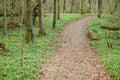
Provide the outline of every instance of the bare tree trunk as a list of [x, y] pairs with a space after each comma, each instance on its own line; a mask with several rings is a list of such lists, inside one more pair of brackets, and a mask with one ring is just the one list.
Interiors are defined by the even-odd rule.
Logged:
[[39, 6], [38, 10], [39, 18], [39, 36], [44, 36], [45, 34], [44, 28], [44, 24], [43, 11], [43, 2], [42, 4], [43, 1], [42, 0], [38, 0], [38, 4]]
[[58, 20], [60, 20], [60, 0], [58, 0]]
[[91, 8], [91, 0], [88, 0], [88, 5], [89, 3], [88, 7], [89, 11], [88, 11], [90, 14], [91, 10], [90, 12]]
[[[18, 21], [20, 25], [20, 54], [21, 54], [20, 58], [21, 70], [22, 72], [23, 70], [23, 60], [24, 62], [23, 57], [23, 52], [24, 54], [23, 47], [23, 43], [24, 39], [23, 39], [21, 31], [23, 31], [21, 29], [23, 25], [23, 18], [24, 14], [23, 16], [24, 12], [24, 4], [23, 6], [24, 1], [19, 0], [20, 5], [19, 8], [19, 21]], [[21, 74], [22, 74], [22, 73], [21, 72]]]
[[56, 0], [54, 0], [54, 11], [53, 22], [53, 29], [55, 29], [56, 25]]
[[47, 0], [43, 0], [43, 3], [47, 2], [45, 1]]
[[65, 6], [66, 8], [66, 0], [64, 0], [63, 11], [64, 14], [65, 12], [65, 8], [66, 10]]
[[14, 14], [13, 16], [14, 12], [13, 14], [14, 10], [14, 6], [15, 8], [14, 4], [14, 0], [11, 0], [11, 4], [10, 13], [10, 22], [13, 22], [14, 24]]
[[81, 14], [85, 13], [83, 11], [83, 0], [81, 0]]
[[101, 17], [102, 10], [101, 12], [102, 4], [102, 0], [98, 0], [98, 17]]
[[6, 15], [6, 0], [4, 0], [4, 34], [7, 34], [7, 28]]
[[114, 7], [114, 11], [113, 12], [115, 13], [117, 9], [117, 5], [119, 5], [120, 4], [120, 0], [114, 0], [115, 6]]
[[32, 6], [31, 5], [32, 1], [31, 0], [27, 0], [27, 17], [26, 30], [26, 41], [27, 43], [35, 41], [34, 40], [33, 29], [32, 30], [33, 25], [32, 27], [32, 20], [31, 22], [32, 18]]
[[72, 0], [71, 5], [71, 9], [70, 13], [72, 13], [73, 12], [74, 0]]

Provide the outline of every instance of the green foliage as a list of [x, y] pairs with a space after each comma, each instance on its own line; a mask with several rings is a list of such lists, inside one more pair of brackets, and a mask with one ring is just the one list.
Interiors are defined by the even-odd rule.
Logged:
[[[72, 21], [81, 17], [81, 15], [77, 14], [61, 14], [61, 20], [57, 21], [57, 26], [55, 30], [52, 30], [52, 20], [53, 17], [50, 13], [45, 19], [45, 27], [46, 37], [38, 37], [38, 30], [39, 30], [38, 26], [35, 26], [34, 28], [35, 40], [33, 44], [29, 44], [29, 45], [24, 42], [23, 45], [24, 56], [23, 59], [23, 67], [21, 70], [20, 57], [20, 33], [19, 35], [20, 31], [19, 28], [17, 28], [13, 30], [8, 30], [8, 35], [6, 36], [3, 35], [3, 31], [1, 29], [0, 34], [0, 42], [4, 43], [7, 50], [8, 48], [9, 52], [10, 50], [11, 56], [4, 56], [0, 55], [0, 80], [38, 80], [36, 74], [42, 74], [42, 72], [41, 67], [46, 59], [47, 58], [54, 55], [54, 51], [52, 47], [53, 46], [50, 46], [53, 42], [57, 35], [59, 30], [66, 24], [71, 21]], [[22, 28], [21, 31], [22, 36], [24, 39], [25, 35], [25, 28]]]
[[[118, 31], [114, 31], [102, 29], [101, 26], [108, 26], [113, 27], [111, 26], [116, 26], [120, 25], [120, 23], [118, 24], [112, 23], [106, 20], [106, 19], [107, 18], [109, 19], [110, 18], [118, 18], [120, 19], [120, 17], [117, 16], [119, 15], [113, 15], [107, 14], [109, 15], [105, 14], [104, 13], [103, 17], [107, 17], [102, 19], [101, 17], [101, 19], [97, 18], [89, 24], [89, 29], [92, 30], [93, 30], [99, 35], [100, 39], [99, 41], [91, 41], [91, 45], [97, 50], [103, 62], [104, 66], [108, 71], [109, 75], [115, 79], [116, 80], [120, 80], [120, 49], [119, 51], [120, 47], [120, 39], [119, 41], [120, 37], [118, 40], [116, 40], [118, 35], [120, 35], [120, 32]], [[113, 48], [111, 49], [107, 48], [105, 33], [106, 31], [108, 35], [108, 37], [110, 40], [113, 46]]]

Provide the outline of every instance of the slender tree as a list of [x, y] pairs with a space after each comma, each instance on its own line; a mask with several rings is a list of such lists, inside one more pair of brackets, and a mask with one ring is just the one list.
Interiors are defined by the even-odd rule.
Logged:
[[81, 0], [81, 14], [85, 13], [83, 11], [83, 2], [85, 1]]
[[47, 0], [43, 0], [43, 3], [47, 2], [45, 1]]
[[53, 22], [53, 29], [55, 29], [56, 25], [56, 0], [54, 0], [54, 11]]
[[[24, 8], [22, 7], [24, 7], [23, 3], [25, 2], [20, 0], [19, 1], [20, 5], [19, 3], [19, 21], [18, 21], [20, 25], [20, 54], [21, 54], [20, 58], [21, 70], [21, 74], [23, 74], [23, 52], [24, 54], [23, 47], [23, 43], [24, 39], [23, 39], [21, 31], [22, 31], [21, 27], [23, 26], [23, 12]], [[22, 5], [21, 6], [21, 4], [22, 4]]]
[[88, 0], [88, 5], [89, 3], [88, 7], [88, 11], [90, 14], [91, 6], [91, 0]]
[[101, 17], [102, 10], [101, 12], [102, 4], [102, 0], [98, 0], [98, 17]]
[[29, 42], [33, 42], [34, 40], [33, 30], [32, 27], [33, 27], [32, 24], [32, 5], [31, 7], [32, 1], [31, 0], [27, 0], [27, 4], [26, 2], [27, 6], [27, 14], [26, 18], [27, 16], [26, 29], [26, 42], [28, 43]]
[[4, 34], [7, 34], [7, 29], [6, 16], [6, 0], [4, 0]]
[[71, 9], [70, 13], [72, 13], [73, 12], [74, 0], [72, 0], [71, 5]]
[[43, 11], [43, 2], [42, 4], [43, 1], [42, 0], [38, 0], [38, 8], [39, 6], [38, 10], [39, 20], [39, 36], [44, 36], [45, 34], [44, 28], [44, 24]]
[[66, 5], [66, 0], [64, 0], [64, 1], [63, 5], [64, 3], [63, 8], [63, 13], [65, 13]]
[[58, 20], [60, 20], [60, 0], [58, 0]]
[[115, 6], [114, 7], [114, 11], [113, 12], [115, 13], [117, 9], [117, 6], [120, 5], [120, 0], [114, 0]]

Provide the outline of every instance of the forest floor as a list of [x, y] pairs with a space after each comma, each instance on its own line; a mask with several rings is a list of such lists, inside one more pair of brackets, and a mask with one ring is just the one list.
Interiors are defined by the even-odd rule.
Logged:
[[60, 47], [55, 49], [56, 51], [56, 55], [46, 61], [43, 67], [43, 75], [42, 80], [112, 80], [108, 75], [106, 70], [104, 68], [102, 64], [101, 60], [99, 56], [92, 48], [89, 44], [89, 41], [87, 37], [87, 30], [88, 24], [92, 19], [93, 21], [94, 17], [87, 17], [80, 19], [69, 24], [64, 27], [61, 31], [59, 35], [56, 44], [57, 42], [60, 46]]

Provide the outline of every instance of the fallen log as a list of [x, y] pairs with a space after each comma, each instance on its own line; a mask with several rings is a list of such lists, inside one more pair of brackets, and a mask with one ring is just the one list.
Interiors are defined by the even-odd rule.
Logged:
[[5, 44], [0, 42], [0, 55], [5, 56], [11, 56], [11, 53], [9, 52], [10, 51], [5, 48]]
[[99, 40], [99, 38], [97, 34], [93, 31], [92, 30], [88, 30], [88, 33], [87, 34], [89, 39], [92, 40]]
[[3, 43], [0, 43], [0, 51], [6, 51], [5, 46]]
[[114, 26], [115, 27], [105, 26], [101, 26], [102, 30], [103, 29], [109, 30], [116, 31], [120, 30], [120, 27]]

